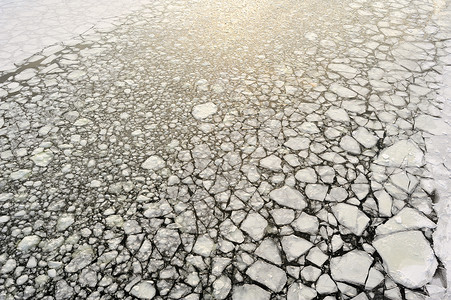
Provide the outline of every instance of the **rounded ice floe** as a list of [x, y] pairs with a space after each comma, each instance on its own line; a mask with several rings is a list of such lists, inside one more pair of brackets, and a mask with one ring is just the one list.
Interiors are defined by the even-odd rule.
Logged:
[[311, 141], [309, 140], [311, 139], [300, 137], [291, 137], [293, 138], [289, 138], [283, 145], [295, 151], [303, 150], [308, 149], [309, 146]]
[[407, 140], [402, 140], [383, 150], [381, 152], [375, 161], [375, 163], [383, 166], [394, 167], [421, 167], [424, 163], [424, 155], [423, 151], [419, 149], [417, 145], [411, 141]]
[[64, 231], [74, 223], [74, 216], [72, 215], [63, 215], [58, 219], [56, 227], [58, 231]]
[[137, 284], [131, 289], [130, 293], [134, 296], [140, 299], [152, 299], [156, 294], [156, 290], [152, 281], [142, 281], [141, 282]]
[[13, 180], [23, 180], [28, 178], [31, 174], [31, 170], [26, 169], [22, 169], [11, 173], [10, 175], [10, 179]]
[[160, 156], [154, 155], [146, 159], [147, 160], [143, 162], [141, 166], [145, 169], [155, 171], [162, 169], [164, 166], [165, 168], [165, 162]]
[[37, 72], [35, 69], [31, 69], [29, 68], [24, 70], [15, 76], [15, 80], [20, 81], [25, 81], [30, 79], [36, 76]]
[[81, 118], [79, 119], [74, 122], [74, 126], [76, 126], [81, 127], [89, 124], [93, 122], [89, 119], [85, 118]]
[[37, 166], [44, 167], [48, 166], [53, 158], [53, 154], [50, 150], [46, 150], [44, 151], [43, 151], [33, 155], [31, 158], [31, 159]]
[[281, 171], [282, 169], [282, 165], [281, 167], [282, 160], [278, 157], [274, 155], [271, 155], [261, 160], [260, 161], [260, 166], [261, 166], [272, 171]]
[[414, 289], [422, 287], [430, 282], [437, 268], [438, 264], [433, 251], [429, 243], [420, 231], [405, 231], [377, 237], [372, 244], [382, 258], [385, 269], [393, 280], [406, 287]]
[[366, 281], [369, 269], [374, 259], [367, 253], [363, 251], [358, 250], [354, 250], [347, 253], [342, 256], [332, 258], [330, 262], [331, 274], [332, 278], [336, 281], [340, 281], [349, 283], [353, 284], [364, 285]]
[[331, 119], [338, 122], [342, 122], [345, 123], [350, 122], [350, 119], [348, 113], [342, 108], [338, 108], [332, 107], [326, 112], [326, 116], [327, 116]]
[[192, 114], [195, 119], [200, 120], [207, 118], [213, 115], [217, 112], [217, 105], [211, 102], [201, 104], [194, 106], [193, 111], [192, 109]]
[[35, 235], [30, 235], [25, 237], [19, 242], [18, 246], [17, 244], [17, 249], [23, 252], [26, 252], [34, 248], [38, 245], [41, 240], [41, 239], [39, 236]]

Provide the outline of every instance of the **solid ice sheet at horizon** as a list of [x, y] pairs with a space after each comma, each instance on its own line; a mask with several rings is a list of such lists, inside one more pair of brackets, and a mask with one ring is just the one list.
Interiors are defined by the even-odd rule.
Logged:
[[106, 30], [113, 28], [118, 16], [124, 16], [141, 8], [151, 0], [136, 0], [132, 1], [120, 0], [111, 1], [103, 0], [94, 1], [82, 0], [65, 1], [61, 0], [36, 0], [32, 1], [22, 0], [0, 0], [0, 44], [0, 71], [12, 70], [25, 59], [49, 46], [70, 40], [78, 35], [88, 33], [93, 29]]

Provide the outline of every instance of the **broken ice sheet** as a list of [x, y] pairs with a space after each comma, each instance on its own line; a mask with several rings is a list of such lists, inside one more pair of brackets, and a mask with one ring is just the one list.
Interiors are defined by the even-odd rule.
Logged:
[[[432, 3], [421, 0], [414, 3], [380, 2], [365, 5], [360, 1], [328, 2], [290, 1], [171, 1], [149, 2], [145, 8], [96, 31], [78, 26], [75, 39], [54, 43], [0, 76], [0, 198], [3, 253], [0, 257], [0, 290], [6, 299], [77, 298], [200, 299], [347, 299], [362, 300], [376, 298], [423, 299], [435, 289], [428, 283], [439, 263], [432, 250], [440, 243], [431, 197], [438, 194], [429, 182], [449, 186], [431, 178], [439, 173], [449, 177], [443, 153], [430, 147], [430, 139], [440, 137], [447, 128], [446, 99], [442, 99], [440, 87], [449, 46]], [[1, 46], [16, 41], [33, 41], [31, 35], [21, 39], [6, 21]], [[40, 19], [17, 13], [17, 28], [38, 20], [57, 21], [56, 17]], [[72, 8], [94, 10], [103, 0]], [[15, 1], [2, 6], [2, 13], [20, 5]], [[1, 52], [1, 59], [17, 57], [10, 50]], [[34, 10], [44, 14], [54, 8], [49, 6]], [[414, 244], [416, 252], [410, 251], [406, 243]], [[300, 28], [294, 20], [305, 20]], [[125, 1], [109, 2], [111, 7]]]

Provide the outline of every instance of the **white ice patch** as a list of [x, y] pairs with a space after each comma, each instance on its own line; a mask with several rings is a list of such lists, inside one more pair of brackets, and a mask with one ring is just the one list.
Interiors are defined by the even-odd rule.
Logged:
[[437, 268], [438, 264], [433, 251], [429, 243], [420, 231], [405, 231], [378, 237], [374, 240], [373, 245], [381, 256], [384, 263], [384, 267], [392, 279], [408, 288], [420, 288], [430, 282]]
[[49, 165], [53, 158], [53, 154], [50, 150], [46, 150], [44, 151], [43, 151], [33, 155], [31, 158], [31, 159], [35, 164], [36, 165], [41, 167], [45, 167]]
[[396, 215], [391, 218], [386, 222], [376, 228], [376, 234], [381, 235], [393, 233], [401, 231], [422, 229], [427, 228], [434, 229], [437, 225], [417, 210], [411, 208], [405, 207]]
[[151, 299], [155, 296], [156, 292], [154, 285], [151, 281], [142, 281], [134, 286], [131, 290], [130, 293], [134, 296], [140, 299]]
[[368, 224], [370, 220], [366, 215], [355, 206], [343, 203], [340, 203], [332, 207], [332, 211], [335, 216], [340, 224], [344, 226], [357, 236], [361, 236], [363, 232]]
[[336, 281], [341, 281], [353, 284], [364, 285], [367, 278], [368, 272], [371, 265], [374, 259], [367, 253], [363, 251], [358, 250], [354, 250], [339, 257], [335, 257], [331, 259], [330, 264], [332, 278]]
[[284, 186], [284, 187], [271, 191], [269, 195], [271, 199], [279, 204], [279, 205], [284, 206], [291, 208], [300, 210], [304, 209], [307, 205], [303, 195], [300, 192], [293, 188], [288, 186]]
[[275, 266], [259, 260], [249, 267], [246, 273], [251, 279], [256, 281], [264, 285], [270, 289], [275, 292], [280, 292], [285, 285], [287, 281], [287, 277], [285, 272], [281, 269]]
[[192, 114], [194, 118], [198, 120], [202, 120], [207, 118], [213, 115], [217, 112], [217, 105], [211, 102], [206, 103], [197, 105], [193, 108]]
[[271, 295], [271, 293], [267, 291], [256, 285], [250, 284], [243, 284], [245, 285], [235, 287], [233, 291], [232, 298], [234, 300], [257, 300], [255, 299], [264, 300], [269, 300]]
[[375, 163], [383, 166], [394, 167], [421, 167], [424, 163], [424, 155], [422, 151], [418, 147], [418, 146], [411, 141], [406, 140], [402, 140], [387, 148], [383, 150], [375, 161]]
[[165, 162], [161, 157], [154, 155], [146, 159], [147, 160], [143, 162], [141, 166], [145, 169], [155, 171], [162, 169], [164, 166], [165, 168]]

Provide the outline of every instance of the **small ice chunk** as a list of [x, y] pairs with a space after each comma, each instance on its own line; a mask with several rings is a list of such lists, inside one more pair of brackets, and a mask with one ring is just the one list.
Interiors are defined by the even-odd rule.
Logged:
[[143, 162], [141, 166], [145, 169], [155, 171], [159, 170], [165, 167], [165, 162], [161, 157], [156, 155], [152, 155]]
[[279, 208], [281, 209], [275, 209], [270, 212], [272, 217], [273, 217], [274, 221], [277, 225], [286, 225], [290, 223], [294, 220], [295, 214], [293, 210], [284, 208]]
[[298, 151], [308, 149], [310, 144], [310, 139], [301, 137], [290, 137], [287, 142], [284, 143], [284, 147], [285, 146], [295, 151]]
[[332, 278], [336, 281], [340, 281], [350, 283], [350, 284], [365, 285], [369, 269], [374, 259], [367, 253], [363, 251], [358, 250], [354, 250], [347, 253], [342, 256], [337, 257], [333, 257], [330, 262], [331, 274]]
[[292, 223], [292, 226], [295, 230], [300, 232], [312, 234], [312, 235], [317, 234], [319, 226], [319, 220], [314, 216], [309, 215], [304, 212], [302, 212], [300, 216]]
[[[311, 300], [317, 297], [317, 291], [299, 282], [294, 282], [289, 288], [287, 294], [287, 300]], [[257, 299], [256, 297], [255, 300]]]
[[276, 243], [271, 239], [265, 239], [258, 247], [255, 251], [255, 254], [258, 256], [275, 264], [280, 265], [282, 264], [282, 261], [279, 249]]
[[64, 231], [74, 223], [74, 216], [69, 214], [68, 215], [64, 215], [62, 216], [58, 219], [56, 227], [58, 231]]
[[335, 202], [341, 202], [347, 199], [348, 198], [348, 194], [347, 190], [342, 187], [333, 187], [331, 189], [326, 197], [327, 202], [328, 201]]
[[180, 235], [176, 230], [165, 228], [160, 228], [155, 235], [154, 240], [155, 245], [161, 254], [167, 257], [171, 257], [177, 252], [178, 248], [181, 243]]
[[207, 102], [209, 103], [200, 104], [193, 107], [192, 113], [193, 117], [198, 120], [202, 120], [207, 118], [213, 115], [217, 112], [217, 105], [211, 102]]
[[85, 118], [81, 118], [79, 119], [74, 122], [74, 126], [82, 127], [83, 126], [90, 124], [92, 121], [89, 119]]
[[281, 241], [282, 247], [285, 253], [288, 260], [288, 261], [292, 261], [298, 258], [305, 253], [311, 248], [313, 247], [313, 244], [307, 240], [301, 238], [294, 235], [289, 235], [291, 236], [284, 236]]
[[274, 155], [271, 155], [261, 160], [260, 161], [260, 166], [261, 166], [272, 171], [281, 171], [282, 169], [281, 165], [282, 161], [280, 158]]
[[94, 259], [95, 256], [94, 251], [91, 246], [87, 245], [83, 245], [85, 246], [81, 246], [73, 253], [72, 258], [72, 260], [65, 266], [64, 271], [70, 273], [74, 273], [84, 268], [90, 264]]
[[194, 243], [193, 252], [195, 253], [202, 256], [207, 257], [213, 252], [215, 248], [215, 244], [213, 240], [209, 237], [205, 235], [197, 238], [195, 245]]
[[319, 184], [308, 184], [305, 188], [305, 193], [308, 198], [312, 200], [320, 201], [324, 201], [325, 198], [328, 191], [328, 187], [327, 185]]
[[31, 170], [27, 169], [22, 169], [11, 173], [10, 175], [10, 179], [13, 180], [24, 180], [28, 178], [31, 174]]
[[299, 210], [303, 210], [307, 205], [303, 195], [300, 192], [293, 188], [288, 186], [284, 186], [280, 188], [271, 191], [269, 195], [271, 200], [275, 201], [280, 205]]
[[232, 287], [232, 283], [229, 277], [228, 277], [224, 275], [216, 279], [213, 283], [213, 295], [214, 299], [223, 300], [221, 299], [226, 299], [229, 294]]
[[87, 74], [85, 71], [79, 70], [75, 70], [71, 72], [70, 72], [67, 77], [70, 80], [77, 80]]
[[26, 81], [34, 77], [37, 73], [38, 72], [34, 69], [28, 68], [18, 74], [14, 77], [16, 81]]
[[270, 289], [275, 292], [280, 292], [285, 285], [287, 281], [287, 277], [285, 272], [281, 269], [275, 266], [265, 262], [259, 260], [252, 264], [245, 273], [252, 279], [264, 285]]
[[309, 261], [320, 267], [325, 263], [328, 258], [328, 256], [321, 251], [318, 247], [313, 247], [309, 252], [306, 258]]
[[370, 148], [374, 147], [377, 143], [379, 139], [377, 136], [370, 132], [367, 128], [363, 127], [359, 127], [357, 130], [352, 133], [352, 136], [362, 145], [366, 148]]
[[340, 141], [340, 147], [349, 153], [357, 155], [361, 153], [360, 145], [359, 144], [354, 138], [348, 135], [345, 135]]
[[232, 300], [269, 300], [271, 295], [271, 293], [267, 291], [256, 285], [250, 284], [243, 284], [245, 285], [235, 287], [233, 291], [232, 298]]
[[250, 213], [246, 218], [241, 225], [241, 229], [245, 232], [252, 238], [256, 241], [261, 240], [265, 234], [265, 230], [268, 225], [268, 223], [265, 218], [263, 218], [260, 214], [256, 213]]
[[385, 217], [390, 217], [392, 214], [392, 208], [393, 200], [391, 196], [384, 190], [380, 190], [373, 193], [377, 200], [378, 204], [379, 211], [379, 215]]
[[321, 275], [316, 284], [316, 289], [319, 294], [330, 294], [334, 293], [338, 291], [338, 289], [335, 282], [334, 282], [328, 274], [325, 274]]
[[340, 108], [330, 107], [326, 113], [326, 116], [335, 121], [340, 122], [346, 123], [350, 121], [349, 115], [348, 114], [344, 109]]
[[16, 268], [17, 264], [15, 260], [13, 258], [9, 258], [11, 259], [5, 260], [7, 261], [3, 263], [3, 265], [0, 270], [0, 273], [5, 274], [12, 272]]
[[365, 288], [367, 290], [371, 290], [375, 288], [383, 281], [385, 277], [384, 276], [381, 272], [374, 268], [371, 268], [369, 271], [367, 281], [366, 279]]
[[370, 220], [366, 215], [355, 206], [343, 203], [339, 203], [332, 207], [332, 211], [337, 220], [340, 224], [344, 226], [357, 236], [361, 236], [363, 232], [368, 224]]
[[17, 249], [23, 252], [27, 252], [37, 246], [41, 240], [41, 239], [39, 236], [35, 235], [31, 235], [24, 237], [19, 243], [17, 246]]
[[221, 223], [220, 228], [221, 235], [232, 242], [241, 243], [244, 241], [244, 236], [242, 232], [237, 226], [233, 224], [231, 220], [228, 219]]
[[311, 183], [316, 183], [317, 181], [317, 176], [315, 171], [313, 168], [309, 167], [309, 168], [302, 169], [298, 171], [295, 175], [295, 177], [298, 181], [302, 182]]
[[153, 299], [156, 294], [156, 290], [154, 285], [153, 282], [149, 281], [141, 281], [141, 282], [137, 284], [132, 288], [130, 292], [133, 296], [138, 298], [141, 299]]
[[49, 165], [53, 158], [53, 154], [50, 150], [47, 150], [43, 151], [33, 155], [31, 158], [31, 159], [37, 166], [41, 167], [45, 167]]
[[340, 97], [347, 98], [352, 98], [357, 96], [357, 93], [337, 83], [332, 83], [330, 86], [330, 91], [336, 94]]

